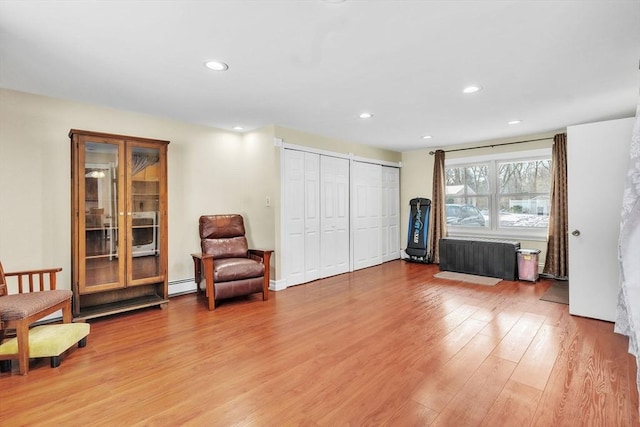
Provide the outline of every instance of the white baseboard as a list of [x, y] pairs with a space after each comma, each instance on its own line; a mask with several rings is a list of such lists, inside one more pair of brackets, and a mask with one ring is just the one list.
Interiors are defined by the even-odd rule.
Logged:
[[[169, 296], [175, 296], [184, 294], [188, 293], [192, 293], [197, 291], [197, 285], [193, 279], [185, 279], [169, 282], [168, 286]], [[276, 281], [270, 279], [269, 290], [274, 291], [278, 291], [283, 290], [287, 288], [286, 281], [284, 280]]]
[[274, 291], [279, 291], [283, 290], [287, 288], [286, 280], [282, 279], [277, 281], [275, 280], [270, 280], [269, 289], [269, 290]]
[[168, 291], [169, 297], [174, 296], [180, 295], [188, 293], [192, 293], [197, 291], [197, 285], [193, 279], [185, 279], [181, 280], [173, 281], [168, 283]]

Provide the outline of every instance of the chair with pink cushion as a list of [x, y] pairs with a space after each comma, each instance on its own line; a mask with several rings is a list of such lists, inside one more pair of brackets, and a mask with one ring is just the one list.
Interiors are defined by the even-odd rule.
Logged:
[[[35, 322], [57, 311], [62, 309], [63, 323], [72, 323], [71, 299], [73, 293], [69, 290], [56, 290], [56, 274], [63, 269], [57, 268], [24, 271], [5, 273], [0, 262], [0, 343], [2, 343], [5, 336], [5, 331], [15, 330], [17, 345], [17, 358], [19, 362], [19, 371], [23, 376], [29, 372], [29, 328]], [[17, 286], [17, 293], [8, 296], [8, 288], [7, 277], [16, 277]], [[15, 357], [15, 355], [0, 355], [0, 360], [7, 360]]]

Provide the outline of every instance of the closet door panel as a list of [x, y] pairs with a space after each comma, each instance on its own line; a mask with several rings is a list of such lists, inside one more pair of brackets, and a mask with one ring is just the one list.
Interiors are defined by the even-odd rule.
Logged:
[[320, 250], [321, 272], [321, 277], [326, 277], [347, 272], [349, 268], [349, 227], [348, 202], [349, 164], [348, 160], [326, 156], [321, 156], [321, 190], [322, 194], [321, 203], [321, 229], [322, 229]]
[[382, 263], [381, 248], [381, 200], [382, 166], [378, 165], [360, 162], [354, 162], [352, 179], [354, 196], [353, 206], [354, 242], [354, 270], [368, 267]]
[[304, 170], [305, 164], [304, 153], [291, 150], [285, 150], [284, 161], [284, 221], [286, 241], [283, 247], [283, 262], [284, 276], [289, 286], [297, 284], [304, 283], [305, 267], [304, 259], [305, 247], [305, 175]]
[[385, 262], [400, 258], [400, 228], [399, 205], [399, 169], [394, 167], [390, 167], [382, 166], [382, 208], [381, 217], [382, 261]]
[[305, 168], [304, 173], [305, 177], [304, 210], [305, 219], [304, 220], [304, 243], [305, 283], [320, 278], [320, 175], [320, 155], [311, 153], [304, 153], [305, 161]]

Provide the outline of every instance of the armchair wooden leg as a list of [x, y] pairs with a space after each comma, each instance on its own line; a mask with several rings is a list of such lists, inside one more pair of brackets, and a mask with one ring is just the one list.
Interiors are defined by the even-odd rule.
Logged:
[[265, 251], [264, 256], [265, 272], [264, 272], [263, 295], [263, 301], [267, 301], [269, 296], [270, 273], [270, 263], [271, 251]]
[[264, 279], [263, 290], [262, 295], [263, 293], [263, 301], [267, 301], [269, 296], [269, 288], [268, 290], [269, 284], [269, 275], [267, 274], [265, 274]]

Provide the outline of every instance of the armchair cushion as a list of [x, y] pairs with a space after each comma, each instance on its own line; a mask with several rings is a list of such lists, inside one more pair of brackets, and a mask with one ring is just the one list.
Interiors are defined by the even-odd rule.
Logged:
[[205, 215], [200, 217], [199, 222], [199, 232], [201, 239], [201, 245], [202, 253], [213, 255], [214, 258], [232, 258], [247, 257], [248, 251], [248, 244], [245, 235], [245, 230], [243, 218], [239, 215]]
[[248, 246], [246, 238], [243, 236], [238, 237], [213, 239], [211, 238], [202, 239], [201, 244], [203, 253], [213, 255], [214, 259], [225, 258], [238, 258], [247, 257], [248, 251]]
[[248, 258], [225, 258], [214, 260], [214, 283], [225, 282], [251, 278], [262, 277], [265, 271], [264, 264], [255, 260]]
[[214, 295], [215, 299], [223, 299], [260, 292], [264, 291], [263, 286], [264, 286], [263, 277], [258, 277], [256, 278], [244, 279], [227, 282], [223, 282], [215, 284]]
[[199, 218], [199, 231], [201, 239], [216, 239], [227, 238], [245, 235], [244, 221], [241, 215], [233, 214], [228, 215], [204, 215]]
[[72, 291], [68, 290], [50, 290], [48, 291], [27, 293], [19, 294], [7, 295], [0, 298], [0, 319], [3, 321], [17, 320], [25, 318], [54, 306], [66, 300], [71, 299], [72, 295]]

